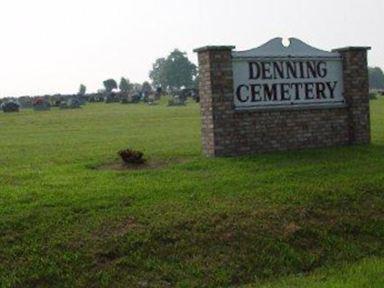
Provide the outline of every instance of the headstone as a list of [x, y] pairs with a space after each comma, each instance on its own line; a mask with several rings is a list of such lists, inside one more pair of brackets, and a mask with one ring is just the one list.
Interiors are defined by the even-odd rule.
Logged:
[[127, 94], [123, 94], [120, 98], [121, 100], [119, 101], [123, 104], [136, 104], [140, 102], [140, 95], [138, 94], [125, 93]]
[[81, 101], [77, 98], [72, 98], [67, 101], [62, 102], [60, 105], [60, 109], [77, 109], [81, 108]]
[[47, 111], [51, 109], [51, 106], [49, 102], [43, 98], [41, 97], [37, 97], [39, 98], [35, 98], [32, 102], [34, 111]]
[[3, 111], [3, 112], [8, 113], [15, 112], [19, 112], [20, 108], [20, 106], [17, 102], [9, 101], [11, 102], [2, 103], [0, 106]]
[[181, 95], [174, 95], [176, 96], [172, 96], [168, 103], [168, 106], [185, 106], [186, 104], [186, 100], [185, 98], [180, 96]]
[[121, 101], [120, 100], [117, 94], [113, 92], [106, 92], [104, 95], [104, 102], [107, 104], [113, 103], [117, 103]]
[[134, 95], [130, 95], [130, 99], [131, 103], [139, 103], [141, 100], [141, 98], [139, 94], [132, 94]]
[[159, 103], [156, 100], [155, 95], [151, 93], [152, 94], [148, 94], [146, 97], [146, 103], [149, 105], [156, 105]]
[[32, 108], [32, 101], [31, 97], [25, 96], [21, 97], [19, 97], [18, 100], [19, 105], [20, 103], [20, 107], [25, 109], [26, 108]]

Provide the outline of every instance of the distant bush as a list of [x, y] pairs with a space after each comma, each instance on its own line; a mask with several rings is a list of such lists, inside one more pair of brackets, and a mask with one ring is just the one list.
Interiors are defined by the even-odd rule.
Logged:
[[131, 149], [126, 149], [118, 152], [118, 154], [121, 158], [125, 164], [143, 164], [147, 161], [143, 158], [144, 154], [142, 152], [133, 150]]

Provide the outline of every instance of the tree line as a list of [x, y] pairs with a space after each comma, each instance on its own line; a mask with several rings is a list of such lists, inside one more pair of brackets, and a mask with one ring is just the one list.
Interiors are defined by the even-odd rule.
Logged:
[[[146, 93], [160, 89], [164, 91], [172, 91], [179, 90], [183, 88], [189, 88], [187, 89], [197, 88], [198, 84], [197, 67], [188, 58], [186, 53], [176, 49], [167, 56], [157, 59], [152, 66], [152, 70], [148, 73], [152, 83], [146, 81], [141, 84], [135, 83], [131, 83], [129, 79], [124, 77], [120, 78], [119, 85], [116, 80], [111, 78], [103, 81], [104, 88], [99, 90], [98, 93], [103, 93], [105, 92], [110, 93], [115, 90], [120, 90], [120, 92], [126, 93], [137, 92], [135, 93], [146, 92]], [[81, 84], [78, 91], [78, 95], [86, 95], [87, 87], [83, 84]]]
[[[189, 60], [186, 52], [176, 49], [165, 57], [159, 58], [153, 63], [151, 71], [149, 73], [149, 78], [151, 79], [151, 83], [147, 82], [147, 81], [142, 84], [135, 83], [131, 83], [129, 79], [122, 77], [120, 80], [119, 84], [113, 79], [108, 79], [103, 82], [104, 89], [98, 91], [99, 93], [108, 92], [108, 93], [118, 89], [122, 92], [126, 93], [137, 92], [135, 93], [145, 92], [149, 92], [155, 89], [161, 89], [167, 92], [179, 90], [183, 88], [192, 89], [197, 89], [199, 80], [197, 67]], [[381, 68], [377, 67], [369, 67], [369, 79], [370, 89], [384, 89], [384, 74]], [[81, 95], [85, 95], [86, 91], [86, 86], [81, 83], [78, 94]]]
[[[118, 90], [121, 92], [125, 93], [129, 93], [133, 92], [136, 93], [147, 92], [151, 92], [152, 88], [151, 84], [147, 81], [141, 84], [139, 83], [131, 83], [129, 79], [122, 76], [118, 85], [117, 81], [115, 79], [111, 78], [108, 79], [103, 81], [103, 89], [98, 89], [98, 94], [109, 93], [113, 92], [114, 90]], [[84, 84], [80, 84], [79, 90], [78, 91], [78, 95], [82, 96], [86, 94], [87, 88]]]

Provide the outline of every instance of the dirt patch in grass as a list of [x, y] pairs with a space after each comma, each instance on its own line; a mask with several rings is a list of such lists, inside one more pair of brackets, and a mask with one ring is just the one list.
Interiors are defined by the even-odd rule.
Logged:
[[104, 163], [97, 165], [92, 165], [86, 167], [93, 170], [106, 171], [118, 171], [122, 172], [127, 171], [153, 170], [162, 169], [170, 167], [170, 166], [187, 162], [187, 160], [178, 158], [176, 159], [148, 159], [145, 163], [141, 164], [128, 164], [124, 163], [120, 160], [115, 160], [117, 161]]
[[96, 246], [98, 251], [93, 255], [94, 263], [100, 263], [96, 268], [115, 273], [121, 269], [130, 269], [130, 275], [123, 281], [137, 284], [144, 279], [149, 280], [148, 287], [163, 287], [161, 283], [168, 282], [172, 288], [188, 278], [187, 287], [226, 287], [242, 285], [279, 276], [301, 273], [308, 273], [319, 267], [346, 261], [355, 261], [370, 255], [383, 256], [383, 227], [384, 214], [382, 209], [371, 210], [372, 201], [376, 202], [378, 207], [382, 207], [382, 201], [379, 197], [365, 194], [366, 199], [345, 199], [333, 203], [315, 202], [301, 207], [285, 206], [274, 209], [265, 209], [258, 211], [230, 211], [201, 215], [188, 219], [168, 223], [160, 227], [148, 225], [140, 227], [136, 220], [130, 219], [122, 221], [102, 236]]
[[136, 230], [140, 230], [141, 227], [142, 229], [142, 224], [138, 223], [135, 217], [128, 217], [121, 222], [119, 223], [112, 223], [108, 222], [103, 225], [93, 233], [93, 238], [94, 240], [107, 238], [110, 237], [120, 237], [125, 235], [131, 231]]

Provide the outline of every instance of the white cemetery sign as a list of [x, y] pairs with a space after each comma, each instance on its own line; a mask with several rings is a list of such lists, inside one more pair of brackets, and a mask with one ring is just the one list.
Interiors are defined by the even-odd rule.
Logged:
[[295, 38], [290, 38], [290, 45], [286, 47], [282, 42], [282, 38], [276, 38], [259, 47], [248, 51], [233, 52], [234, 101], [236, 109], [274, 108], [321, 106], [333, 106], [344, 105], [343, 88], [343, 73], [342, 60], [339, 53], [324, 51], [314, 48]]

